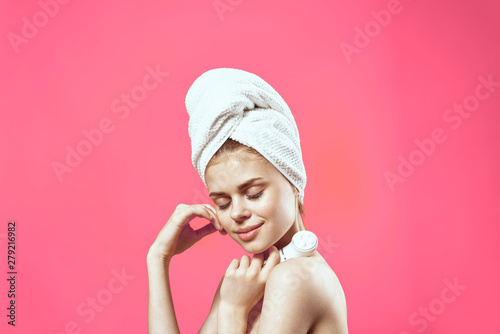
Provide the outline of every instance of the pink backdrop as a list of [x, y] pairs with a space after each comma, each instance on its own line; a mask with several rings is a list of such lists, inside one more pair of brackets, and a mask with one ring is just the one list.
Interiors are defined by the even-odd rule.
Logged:
[[[202, 72], [215, 67], [233, 67], [256, 73], [273, 86], [289, 104], [299, 128], [308, 180], [305, 192], [306, 226], [320, 236], [320, 250], [342, 282], [347, 301], [350, 333], [412, 334], [417, 333], [499, 333], [498, 301], [500, 297], [499, 157], [500, 85], [499, 3], [495, 0], [475, 1], [384, 0], [370, 1], [285, 1], [278, 3], [261, 0], [145, 1], [29, 1], [2, 1], [0, 13], [1, 40], [0, 223], [2, 333], [145, 333], [147, 329], [147, 275], [145, 257], [151, 243], [178, 203], [209, 203], [206, 190], [191, 164], [184, 99], [189, 86]], [[217, 283], [231, 259], [244, 253], [233, 241], [215, 233], [172, 261], [172, 285], [181, 332], [196, 333], [207, 314]], [[16, 220], [16, 328], [8, 324], [7, 222]]]

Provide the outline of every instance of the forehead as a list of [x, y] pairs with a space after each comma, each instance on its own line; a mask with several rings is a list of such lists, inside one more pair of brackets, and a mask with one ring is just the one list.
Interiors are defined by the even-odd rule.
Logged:
[[276, 178], [282, 174], [270, 163], [264, 159], [255, 158], [243, 159], [244, 160], [229, 158], [222, 162], [208, 167], [205, 173], [205, 177], [208, 189], [211, 191], [227, 190], [237, 187], [250, 179], [260, 177], [267, 180]]

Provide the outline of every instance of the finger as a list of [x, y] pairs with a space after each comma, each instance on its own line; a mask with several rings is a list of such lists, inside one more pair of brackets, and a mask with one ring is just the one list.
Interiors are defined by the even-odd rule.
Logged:
[[240, 264], [239, 268], [246, 269], [248, 268], [250, 263], [250, 259], [248, 255], [244, 255], [241, 257]]
[[263, 265], [264, 255], [263, 253], [258, 253], [253, 256], [252, 259], [250, 267], [251, 268], [258, 270], [256, 269], [261, 269]]
[[181, 212], [181, 217], [183, 216], [185, 217], [181, 218], [182, 221], [181, 226], [182, 226], [188, 223], [195, 218], [198, 217], [206, 218], [208, 220], [212, 222], [215, 221], [216, 218], [212, 211], [211, 211], [204, 206], [196, 205], [192, 205], [187, 207]]
[[239, 265], [239, 263], [238, 259], [233, 259], [230, 263], [226, 271], [227, 272], [232, 271], [237, 269]]
[[210, 205], [208, 204], [203, 204], [203, 205], [209, 212], [213, 218], [214, 220], [214, 224], [219, 231], [223, 229], [222, 225], [219, 220], [215, 209]]
[[270, 272], [276, 265], [280, 263], [280, 257], [279, 252], [275, 246], [271, 246], [269, 253], [270, 252], [268, 259], [267, 257], [266, 263], [262, 270], [262, 273], [267, 276]]
[[266, 249], [263, 253], [264, 257], [264, 261], [265, 259], [266, 261], [269, 256], [270, 250], [272, 248], [270, 248]]
[[208, 224], [197, 230], [195, 230], [198, 240], [204, 237], [217, 231], [216, 227], [212, 224]]
[[210, 204], [204, 203], [203, 205], [205, 206], [216, 214], [216, 212], [215, 208], [211, 205]]
[[203, 215], [203, 217], [210, 221], [210, 223], [214, 226], [216, 230], [220, 230], [221, 227], [216, 215], [212, 210], [210, 210], [206, 204], [202, 204], [199, 206], [197, 206], [207, 214]]

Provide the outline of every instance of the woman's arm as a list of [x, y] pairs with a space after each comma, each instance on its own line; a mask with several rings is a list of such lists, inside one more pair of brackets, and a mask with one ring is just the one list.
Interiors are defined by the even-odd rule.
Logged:
[[[159, 233], [156, 239], [151, 246], [148, 252], [147, 257], [148, 281], [149, 285], [148, 294], [148, 330], [149, 334], [162, 334], [179, 333], [171, 292], [169, 274], [169, 265], [173, 256], [181, 253], [189, 248], [202, 238], [218, 230], [222, 231], [223, 229], [216, 215], [214, 208], [207, 204], [187, 205], [183, 204], [179, 204], [170, 218]], [[200, 217], [208, 219], [210, 223], [197, 230], [192, 229], [189, 222], [196, 217]]]
[[223, 282], [224, 277], [222, 277], [220, 281], [213, 300], [209, 313], [205, 321], [197, 334], [217, 334], [217, 327], [218, 323], [217, 320], [220, 298], [220, 289]]
[[232, 334], [245, 333], [247, 329], [248, 314], [254, 305], [262, 298], [267, 279], [272, 270], [279, 262], [280, 258], [279, 253], [276, 247], [272, 246], [270, 249], [269, 256], [265, 265], [263, 265], [264, 257], [264, 253], [256, 254], [253, 257], [250, 265], [250, 258], [246, 255], [242, 256], [241, 261], [237, 259], [232, 260], [225, 274], [223, 283], [221, 287], [219, 310], [218, 311], [218, 334]]
[[159, 257], [148, 252], [147, 261], [149, 289], [148, 296], [148, 333], [153, 334], [180, 333], [175, 313], [171, 292], [169, 277], [169, 261], [164, 261]]
[[266, 285], [262, 310], [259, 327], [257, 333], [267, 333], [271, 330], [273, 334], [298, 333], [306, 333], [312, 328], [314, 323], [320, 315], [322, 308], [318, 307], [321, 303], [323, 298], [322, 294], [317, 292], [322, 287], [317, 285], [314, 275], [303, 262], [310, 259], [300, 258], [286, 261], [275, 267], [271, 273]]
[[[327, 327], [332, 333], [347, 334], [345, 299], [340, 283], [331, 269], [319, 264], [316, 260], [307, 258], [299, 258], [289, 260], [278, 265], [272, 269], [265, 285], [264, 299], [257, 333], [287, 334], [292, 333], [306, 333], [316, 326], [320, 325]], [[238, 308], [226, 309], [225, 320], [226, 327], [233, 326], [231, 333], [245, 334], [246, 328], [240, 325], [247, 319], [249, 308]]]
[[218, 331], [218, 333], [223, 334], [245, 334], [247, 330], [248, 312], [250, 312], [244, 309], [245, 308], [234, 307], [230, 304], [226, 303], [221, 303], [219, 306]]
[[[304, 319], [311, 319], [310, 310], [305, 304], [300, 305], [299, 301], [305, 297], [306, 286], [300, 286], [300, 295], [295, 291], [291, 291], [290, 282], [299, 283], [287, 278], [286, 273], [292, 269], [291, 261], [276, 266], [265, 276], [258, 273], [254, 264], [258, 263], [254, 258], [250, 269], [248, 265], [248, 260], [243, 257], [240, 264], [236, 259], [232, 261], [226, 273], [226, 278], [231, 285], [223, 287], [227, 292], [221, 301], [219, 308], [218, 329], [220, 334], [244, 334], [247, 330], [248, 315], [255, 299], [263, 294], [264, 298], [258, 331], [258, 333], [306, 333], [310, 323]], [[299, 314], [298, 309], [306, 309], [307, 314]], [[306, 282], [299, 282], [306, 285]]]

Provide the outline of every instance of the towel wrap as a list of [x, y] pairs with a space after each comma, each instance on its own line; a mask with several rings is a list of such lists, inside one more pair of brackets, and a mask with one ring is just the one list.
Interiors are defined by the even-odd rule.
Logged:
[[288, 106], [281, 96], [266, 82], [257, 75], [243, 70], [230, 68], [217, 68], [206, 71], [196, 79], [187, 92], [185, 103], [189, 118], [188, 131], [191, 139], [192, 157], [192, 163], [206, 187], [205, 174], [206, 167], [212, 157], [228, 138], [230, 138], [256, 150], [282, 173], [299, 191], [299, 201], [303, 203], [306, 180], [306, 174], [303, 162], [298, 129], [293, 116]]

